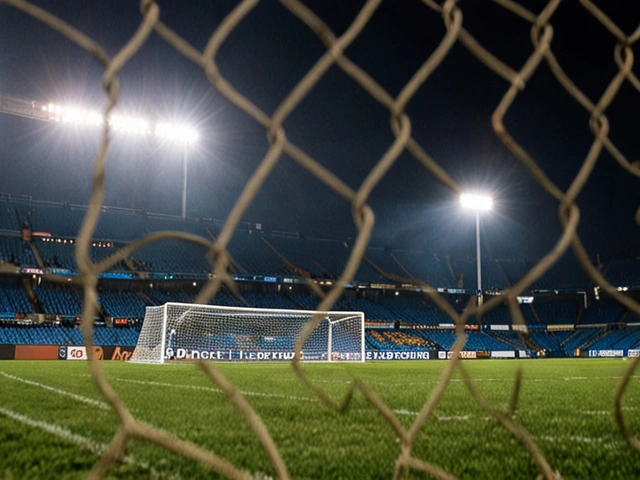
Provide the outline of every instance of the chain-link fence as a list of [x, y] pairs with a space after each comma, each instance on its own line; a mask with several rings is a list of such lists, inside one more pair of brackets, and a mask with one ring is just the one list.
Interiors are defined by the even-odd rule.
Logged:
[[[452, 478], [449, 473], [412, 455], [413, 443], [440, 400], [455, 370], [459, 370], [472, 397], [529, 451], [543, 478], [557, 478], [554, 470], [527, 430], [508, 412], [501, 412], [484, 399], [456, 355], [465, 346], [464, 326], [471, 317], [479, 316], [506, 301], [514, 324], [525, 325], [517, 299], [570, 248], [590, 280], [634, 314], [640, 315], [640, 304], [611, 285], [592, 262], [577, 232], [581, 213], [575, 201], [591, 177], [597, 161], [605, 149], [628, 175], [640, 176], [640, 164], [626, 156], [630, 153], [611, 139], [607, 111], [623, 87], [640, 93], [640, 81], [633, 71], [634, 61], [633, 46], [640, 36], [640, 27], [629, 34], [620, 29], [594, 1], [582, 0], [574, 4], [605, 29], [617, 70], [600, 96], [593, 101], [581, 89], [581, 78], [570, 78], [554, 53], [554, 18], [560, 6], [560, 0], [551, 0], [534, 13], [513, 0], [485, 2], [530, 30], [529, 56], [521, 66], [513, 66], [498, 58], [463, 26], [464, 2], [427, 0], [415, 2], [444, 27], [444, 35], [436, 48], [424, 55], [424, 61], [395, 97], [344, 52], [360, 37], [382, 0], [368, 0], [339, 36], [304, 3], [294, 0], [280, 0], [284, 7], [324, 43], [326, 49], [270, 115], [228, 81], [215, 60], [222, 46], [251, 14], [259, 0], [240, 1], [217, 27], [201, 52], [159, 19], [162, 7], [151, 0], [142, 0], [139, 29], [113, 57], [88, 34], [41, 9], [21, 0], [1, 1], [38, 20], [90, 54], [104, 67], [103, 88], [109, 103], [103, 114], [107, 117], [119, 101], [118, 74], [154, 34], [200, 68], [212, 86], [233, 105], [264, 128], [270, 146], [241, 193], [215, 242], [181, 232], [157, 232], [136, 240], [109, 259], [94, 264], [90, 258], [91, 239], [99, 219], [105, 191], [105, 167], [112, 134], [108, 122], [103, 125], [99, 151], [95, 161], [91, 203], [78, 237], [76, 258], [84, 294], [82, 330], [88, 343], [92, 337], [92, 319], [97, 309], [97, 276], [145, 245], [170, 239], [200, 244], [208, 247], [215, 275], [201, 290], [195, 302], [206, 303], [224, 286], [232, 290], [237, 288], [228, 270], [231, 261], [228, 249], [235, 228], [282, 156], [286, 155], [349, 204], [358, 233], [341, 276], [326, 293], [318, 289], [315, 293], [323, 298], [317, 308], [321, 311], [330, 310], [357, 273], [373, 232], [374, 214], [368, 203], [372, 192], [402, 154], [408, 152], [426, 171], [456, 195], [463, 189], [443, 166], [443, 160], [431, 156], [412, 134], [411, 119], [407, 112], [418, 91], [427, 85], [454, 48], [464, 47], [480, 64], [508, 84], [490, 119], [496, 136], [529, 173], [541, 189], [557, 201], [562, 233], [548, 253], [516, 283], [479, 306], [470, 305], [460, 314], [437, 293], [425, 288], [430, 299], [453, 319], [458, 335], [451, 358], [437, 385], [409, 429], [403, 427], [393, 411], [365, 384], [356, 380], [343, 402], [335, 403], [325, 391], [309, 379], [298, 359], [293, 362], [298, 378], [330, 408], [343, 409], [357, 389], [380, 412], [400, 439], [401, 451], [396, 463], [395, 478], [399, 478], [409, 469], [421, 470], [439, 478]], [[283, 124], [331, 68], [339, 68], [388, 112], [394, 140], [356, 190], [333, 173], [311, 154], [288, 139]], [[543, 69], [549, 69], [556, 84], [586, 112], [593, 141], [568, 189], [557, 186], [526, 147], [520, 144], [505, 118], [527, 84]], [[91, 475], [100, 479], [122, 455], [130, 439], [146, 440], [207, 465], [228, 478], [244, 478], [241, 467], [136, 418], [116, 394], [97, 361], [90, 361], [91, 369], [100, 390], [119, 417], [120, 427]], [[213, 365], [205, 364], [201, 366], [244, 415], [266, 449], [279, 478], [288, 478], [287, 468], [260, 417]], [[626, 427], [620, 401], [640, 358], [630, 364], [620, 382], [613, 407], [622, 437], [640, 453], [640, 442]], [[518, 376], [510, 410], [515, 410], [521, 383]], [[319, 319], [315, 319], [298, 341], [301, 346]], [[634, 219], [640, 224], [640, 209]]]

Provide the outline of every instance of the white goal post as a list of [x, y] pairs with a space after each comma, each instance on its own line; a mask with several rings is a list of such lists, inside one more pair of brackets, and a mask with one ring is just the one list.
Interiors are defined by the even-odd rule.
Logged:
[[316, 315], [322, 315], [322, 320], [304, 343], [301, 353], [302, 361], [346, 361], [365, 362], [364, 312], [320, 312], [316, 311], [233, 307], [177, 303], [170, 302], [164, 305], [147, 307], [143, 324], [135, 350], [129, 361], [143, 363], [162, 363], [173, 360], [267, 361], [292, 361], [295, 354], [295, 343], [306, 324]]

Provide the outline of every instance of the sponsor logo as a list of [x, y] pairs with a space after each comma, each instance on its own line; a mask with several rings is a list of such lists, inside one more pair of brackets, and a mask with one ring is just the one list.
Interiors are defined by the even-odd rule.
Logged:
[[60, 346], [58, 352], [58, 359], [61, 360], [66, 360], [67, 356], [67, 347], [65, 346]]
[[491, 351], [491, 358], [514, 358], [517, 356], [516, 355], [515, 351]]
[[[358, 361], [361, 360], [361, 353], [341, 352], [339, 353], [335, 352], [332, 355], [332, 360]], [[325, 359], [323, 358], [327, 355], [321, 354], [321, 359]], [[302, 357], [307, 358], [303, 353]]]
[[447, 352], [443, 351], [438, 351], [438, 358], [443, 360], [446, 359], [447, 359]]
[[636, 349], [629, 349], [628, 352], [628, 357], [639, 357], [640, 355], [640, 350]]
[[86, 347], [82, 346], [80, 347], [68, 347], [67, 355], [66, 359], [69, 360], [85, 360], [89, 357], [87, 357]]
[[[460, 351], [458, 357], [458, 358], [463, 359], [473, 359], [477, 358], [477, 352], [475, 351]], [[446, 352], [446, 359], [451, 359], [453, 355], [453, 351], [450, 351]]]
[[[172, 348], [170, 347], [165, 350], [165, 359], [176, 360], [229, 360], [252, 361], [291, 361], [295, 358], [295, 353], [291, 351], [255, 351], [233, 350], [209, 350], [178, 348]], [[360, 360], [362, 356], [358, 353], [335, 353], [332, 357], [333, 360]], [[303, 360], [327, 360], [327, 353], [315, 352], [306, 353], [301, 352], [301, 356]]]
[[128, 361], [130, 358], [133, 352], [132, 350], [125, 350], [118, 346], [114, 350], [111, 357], [111, 360], [113, 360]]
[[278, 360], [293, 360], [295, 356], [295, 352], [256, 352], [252, 351], [248, 352], [240, 351], [239, 354], [239, 359], [244, 360], [257, 360], [261, 361]]
[[166, 353], [167, 353], [169, 359], [179, 359], [177, 360], [190, 359], [215, 360], [228, 360], [231, 352], [218, 350], [216, 351], [200, 350], [194, 349], [188, 350], [184, 348], [179, 348], [175, 349], [168, 348]]
[[624, 350], [619, 350], [609, 349], [607, 350], [589, 350], [589, 357], [599, 357], [603, 358], [620, 357], [624, 357]]
[[387, 351], [367, 351], [365, 358], [367, 360], [430, 360], [430, 352], [426, 351], [411, 352]]

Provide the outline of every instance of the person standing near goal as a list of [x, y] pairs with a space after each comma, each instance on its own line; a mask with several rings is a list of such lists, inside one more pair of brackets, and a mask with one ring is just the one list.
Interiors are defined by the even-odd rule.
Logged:
[[171, 329], [169, 334], [167, 346], [168, 346], [167, 351], [169, 359], [173, 360], [176, 358], [175, 343], [176, 331], [175, 329]]

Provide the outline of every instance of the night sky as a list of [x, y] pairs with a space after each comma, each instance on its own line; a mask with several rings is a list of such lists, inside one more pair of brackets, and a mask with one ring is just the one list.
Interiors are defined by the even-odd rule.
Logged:
[[[405, 109], [412, 122], [412, 136], [462, 187], [492, 192], [497, 206], [482, 219], [483, 249], [491, 257], [537, 257], [549, 251], [561, 233], [557, 215], [558, 202], [543, 191], [492, 131], [491, 115], [509, 86], [458, 43]], [[174, 119], [199, 126], [200, 142], [189, 150], [188, 215], [224, 219], [269, 146], [264, 129], [233, 106], [209, 84], [203, 72], [153, 34], [120, 74], [121, 94], [118, 111], [162, 119]], [[287, 137], [356, 190], [393, 141], [388, 112], [335, 65], [283, 124]], [[89, 200], [93, 163], [100, 138], [100, 130], [0, 115], [0, 191], [43, 200], [86, 204]], [[25, 14], [3, 4], [0, 8], [0, 94], [101, 109], [107, 102], [101, 86], [102, 66], [89, 54]], [[306, 26], [276, 1], [264, 0], [257, 6], [224, 43], [217, 60], [222, 75], [257, 106], [270, 115], [326, 49]], [[369, 199], [377, 218], [372, 245], [474, 256], [474, 216], [460, 210], [456, 195], [433, 179], [407, 152], [402, 155]], [[569, 186], [593, 143], [588, 113], [567, 94], [543, 63], [505, 116], [506, 127], [562, 190]], [[397, 94], [447, 33], [441, 16], [416, 0], [386, 0], [345, 54], [393, 95]], [[286, 156], [282, 158], [243, 220], [262, 223], [266, 230], [298, 231], [308, 236], [347, 239], [357, 235], [349, 205]], [[157, 140], [116, 134], [108, 157], [106, 205], [179, 215], [182, 183], [181, 147]], [[601, 254], [604, 260], [640, 255], [640, 235], [633, 216], [640, 205], [640, 180], [625, 171], [604, 151], [578, 202], [582, 214], [579, 232], [591, 255]], [[618, 70], [614, 61], [615, 38], [574, 0], [563, 2], [551, 19], [554, 30], [552, 49], [561, 65], [582, 91], [595, 103]], [[464, 27], [486, 48], [517, 71], [532, 52], [529, 25], [489, 0], [460, 0]], [[75, 1], [35, 2], [90, 36], [112, 56], [133, 34], [142, 18], [136, 2]], [[200, 51], [236, 1], [160, 1], [161, 19]], [[607, 111], [611, 139], [630, 161], [638, 160], [640, 93], [627, 82]], [[318, 0], [305, 3], [339, 35], [349, 26], [364, 1]], [[628, 34], [640, 24], [640, 2], [608, 0], [595, 2]], [[545, 1], [521, 2], [536, 13], [545, 8]]]

